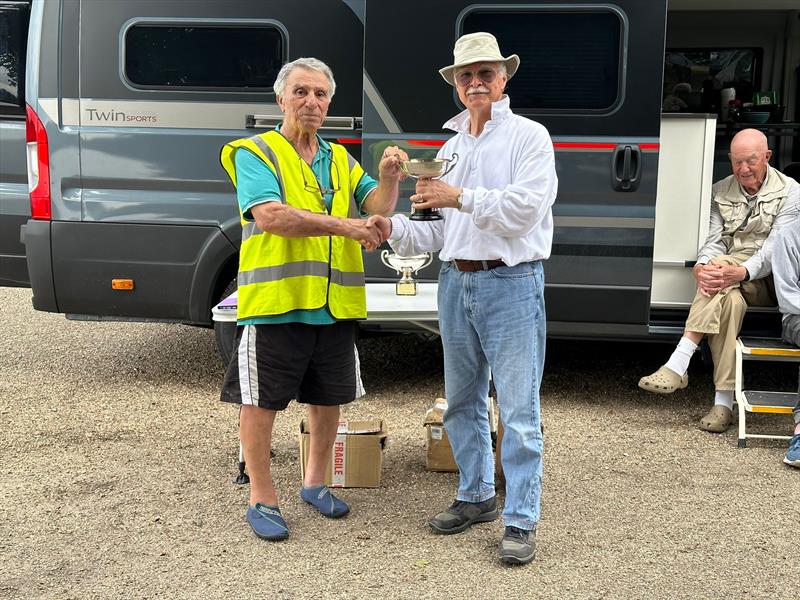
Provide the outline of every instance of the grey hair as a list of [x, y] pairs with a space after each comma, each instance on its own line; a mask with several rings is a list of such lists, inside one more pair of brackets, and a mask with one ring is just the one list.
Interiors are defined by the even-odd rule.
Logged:
[[[487, 64], [493, 64], [497, 66], [498, 73], [507, 77], [507, 68], [505, 62], [501, 61], [492, 63], [487, 61]], [[463, 71], [466, 65], [457, 68], [453, 70], [453, 75], [456, 76]]]
[[286, 81], [292, 71], [296, 68], [302, 68], [323, 73], [327, 78], [329, 82], [329, 99], [334, 96], [336, 85], [331, 69], [323, 62], [318, 59], [311, 57], [302, 57], [284, 64], [277, 76], [273, 87], [277, 96], [283, 97], [285, 90]]

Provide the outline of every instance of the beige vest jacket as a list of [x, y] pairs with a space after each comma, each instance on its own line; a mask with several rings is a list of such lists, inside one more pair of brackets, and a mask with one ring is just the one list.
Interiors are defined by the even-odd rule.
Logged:
[[775, 218], [783, 206], [789, 191], [789, 182], [783, 174], [768, 165], [768, 176], [758, 195], [746, 226], [740, 229], [748, 215], [748, 204], [735, 177], [731, 175], [713, 186], [713, 201], [717, 204], [723, 223], [722, 239], [728, 254], [740, 254], [750, 257], [762, 247], [771, 230]]

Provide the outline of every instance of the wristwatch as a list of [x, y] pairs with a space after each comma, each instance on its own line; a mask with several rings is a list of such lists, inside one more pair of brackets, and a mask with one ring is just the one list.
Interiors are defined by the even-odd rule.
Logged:
[[460, 188], [458, 194], [456, 198], [456, 202], [457, 206], [456, 207], [458, 211], [461, 211], [462, 207], [463, 188]]

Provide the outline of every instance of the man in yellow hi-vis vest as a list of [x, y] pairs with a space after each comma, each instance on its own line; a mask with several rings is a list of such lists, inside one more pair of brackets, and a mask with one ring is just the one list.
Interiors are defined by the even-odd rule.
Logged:
[[383, 241], [379, 230], [359, 217], [363, 214], [391, 214], [395, 209], [402, 174], [398, 162], [408, 156], [395, 146], [386, 149], [379, 165], [380, 178], [376, 183], [340, 145], [326, 142], [316, 133], [323, 123], [336, 88], [333, 74], [326, 64], [314, 58], [301, 58], [282, 66], [274, 85], [277, 101], [285, 120], [274, 130], [224, 145], [219, 159], [236, 187], [243, 229], [238, 278], [237, 348], [226, 373], [220, 400], [240, 404], [240, 438], [250, 477], [250, 495], [246, 518], [257, 537], [277, 541], [288, 537], [288, 527], [278, 507], [278, 498], [270, 473], [271, 435], [276, 412], [285, 409], [292, 398], [307, 404], [311, 436], [310, 451], [300, 497], [330, 519], [348, 514], [349, 506], [324, 486], [324, 476], [337, 430], [341, 405], [355, 399], [358, 376], [354, 345], [355, 320], [367, 317], [362, 249], [373, 250]]

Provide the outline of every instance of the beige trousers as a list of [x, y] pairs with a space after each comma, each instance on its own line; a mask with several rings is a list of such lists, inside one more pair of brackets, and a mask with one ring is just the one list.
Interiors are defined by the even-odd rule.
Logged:
[[[707, 335], [714, 365], [714, 381], [716, 390], [735, 390], [735, 344], [746, 310], [748, 306], [773, 306], [777, 304], [772, 275], [755, 281], [740, 282], [722, 290], [711, 297], [706, 297], [698, 290], [691, 306], [685, 329], [685, 331], [703, 333]], [[710, 260], [710, 264], [733, 265], [739, 266], [747, 257], [739, 255], [723, 255]]]

